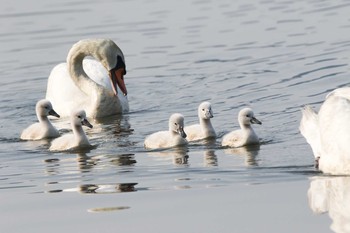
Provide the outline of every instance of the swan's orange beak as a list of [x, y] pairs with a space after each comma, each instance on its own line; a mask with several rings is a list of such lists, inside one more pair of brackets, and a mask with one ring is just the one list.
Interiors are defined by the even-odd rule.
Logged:
[[118, 86], [123, 93], [124, 97], [125, 96], [127, 95], [127, 91], [124, 80], [124, 74], [126, 73], [125, 68], [121, 68], [117, 69], [113, 69], [109, 71], [109, 75], [111, 80], [113, 90], [116, 96], [118, 94], [117, 87]]

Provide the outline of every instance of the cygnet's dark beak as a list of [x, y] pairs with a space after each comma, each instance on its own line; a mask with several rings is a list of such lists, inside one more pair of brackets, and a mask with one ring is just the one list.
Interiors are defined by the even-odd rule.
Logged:
[[82, 124], [83, 125], [84, 125], [90, 128], [94, 128], [93, 127], [89, 122], [88, 120], [84, 118], [81, 122]]
[[54, 116], [58, 118], [60, 118], [60, 115], [55, 112], [54, 109], [51, 109], [48, 113], [49, 115]]
[[261, 125], [263, 123], [254, 117], [251, 117], [253, 118], [249, 121], [253, 124], [257, 124]]

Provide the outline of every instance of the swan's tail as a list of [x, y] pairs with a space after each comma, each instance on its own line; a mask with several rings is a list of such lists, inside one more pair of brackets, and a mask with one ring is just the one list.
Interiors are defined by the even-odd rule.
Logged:
[[321, 154], [320, 151], [321, 151], [320, 144], [320, 137], [319, 132], [318, 117], [317, 113], [308, 105], [307, 105], [303, 107], [302, 112], [302, 118], [300, 124], [299, 129], [302, 135], [304, 136], [306, 140], [310, 145], [313, 151], [315, 158], [315, 159], [319, 158]]

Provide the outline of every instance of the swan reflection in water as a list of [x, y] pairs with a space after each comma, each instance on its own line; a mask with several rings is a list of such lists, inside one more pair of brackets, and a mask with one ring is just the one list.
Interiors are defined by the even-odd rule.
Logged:
[[171, 159], [172, 163], [176, 165], [188, 165], [188, 151], [187, 147], [177, 147], [167, 150], [159, 150], [149, 151], [146, 153], [150, 156], [155, 157], [158, 159], [167, 160]]
[[258, 144], [254, 145], [251, 145], [242, 147], [232, 148], [228, 148], [224, 149], [224, 152], [225, 154], [229, 154], [243, 156], [245, 157], [245, 164], [248, 166], [258, 166], [258, 161], [256, 158], [258, 155], [260, 149], [260, 145]]
[[312, 178], [308, 192], [309, 205], [311, 209], [314, 213], [319, 214], [327, 213], [332, 220], [331, 228], [334, 232], [341, 233], [346, 233], [350, 232], [350, 177], [342, 177], [338, 176], [336, 177], [316, 177]]
[[215, 155], [215, 150], [209, 149], [208, 150], [204, 150], [204, 165], [205, 167], [209, 167], [218, 166], [218, 161], [216, 153]]
[[[77, 153], [73, 153], [77, 156], [74, 158], [71, 157], [67, 158], [55, 158], [47, 159], [44, 161], [46, 164], [46, 173], [50, 176], [55, 177], [59, 175], [72, 173], [72, 168], [71, 164], [76, 163], [79, 171], [83, 174], [84, 173], [88, 173], [92, 171], [94, 167], [101, 166], [105, 166], [106, 162], [114, 167], [117, 167], [120, 172], [128, 172], [132, 171], [133, 167], [136, 162], [134, 154], [121, 154], [111, 155], [89, 156], [88, 157], [87, 152], [81, 152]], [[60, 189], [58, 188], [48, 190], [49, 193], [67, 192], [95, 193], [110, 193], [131, 192], [136, 191], [135, 186], [138, 183], [113, 183], [111, 184], [86, 184], [78, 185], [78, 187]], [[54, 182], [48, 182], [46, 186], [52, 187], [53, 186], [62, 185], [56, 181]], [[84, 175], [82, 175], [82, 182], [84, 182], [83, 179]]]
[[114, 184], [84, 184], [79, 186], [79, 192], [86, 194], [101, 194], [114, 193], [133, 192], [137, 191], [138, 190], [134, 187], [139, 183], [118, 183]]

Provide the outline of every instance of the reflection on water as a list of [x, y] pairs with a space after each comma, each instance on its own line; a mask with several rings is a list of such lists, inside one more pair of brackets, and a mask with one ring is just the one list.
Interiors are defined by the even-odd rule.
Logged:
[[243, 156], [245, 157], [245, 164], [248, 166], [258, 166], [258, 160], [255, 158], [258, 156], [260, 148], [260, 146], [258, 143], [257, 145], [253, 145], [235, 148], [228, 148], [224, 149], [225, 154], [229, 154]]
[[57, 189], [52, 189], [47, 191], [47, 193], [72, 192], [79, 192], [85, 194], [110, 194], [115, 193], [134, 192], [138, 190], [134, 187], [139, 183], [117, 183], [115, 184], [83, 184], [81, 185], [77, 188]]
[[92, 208], [87, 210], [88, 212], [93, 213], [109, 212], [113, 211], [117, 211], [129, 209], [131, 208], [127, 206], [119, 206], [117, 207], [108, 207]]
[[188, 165], [188, 159], [189, 157], [187, 153], [188, 153], [188, 151], [187, 147], [175, 147], [177, 148], [172, 148], [168, 150], [155, 151], [151, 151], [147, 152], [148, 155], [163, 160], [168, 160], [170, 159], [174, 165]]
[[341, 233], [346, 233], [350, 232], [350, 177], [325, 177], [321, 176], [312, 178], [308, 192], [308, 196], [310, 208], [314, 213], [319, 214], [327, 213], [333, 222], [331, 228], [334, 232]]
[[[134, 154], [98, 155], [100, 156], [89, 156], [85, 153], [66, 153], [66, 157], [56, 158], [45, 159], [44, 162], [46, 169], [46, 173], [51, 179], [46, 183], [48, 187], [55, 186], [46, 192], [52, 193], [65, 192], [96, 193], [110, 193], [131, 192], [136, 191], [135, 186], [138, 183], [123, 183], [101, 184], [96, 183], [88, 184], [84, 182], [90, 181], [94, 175], [94, 170], [97, 171], [107, 167], [115, 168], [117, 173], [123, 173], [132, 172], [132, 169], [136, 161]], [[76, 179], [81, 180], [82, 184], [78, 185], [78, 188], [73, 188], [69, 187], [65, 188], [58, 188], [65, 185], [67, 182], [57, 181], [62, 179], [59, 177], [72, 176], [74, 173], [76, 177], [72, 180], [74, 184]], [[72, 154], [76, 157], [71, 157]], [[75, 172], [80, 170], [80, 173]], [[56, 181], [52, 181], [53, 178]], [[68, 181], [70, 184], [72, 181]]]
[[215, 150], [207, 149], [209, 150], [204, 150], [204, 163], [206, 167], [217, 166], [218, 166], [218, 161], [216, 153], [215, 155]]
[[107, 132], [119, 137], [129, 135], [134, 131], [131, 127], [130, 123], [129, 122], [129, 115], [114, 115], [116, 116], [111, 116], [100, 119], [95, 119], [95, 121], [100, 127], [100, 132]]
[[118, 154], [116, 155], [107, 155], [106, 157], [110, 159], [110, 163], [116, 166], [132, 166], [136, 164], [137, 162], [135, 158], [134, 154]]
[[90, 172], [91, 171], [93, 167], [97, 165], [98, 159], [89, 156], [88, 157], [86, 153], [79, 153], [77, 156], [77, 161], [79, 169], [82, 173], [86, 172]]
[[120, 183], [118, 184], [88, 184], [80, 185], [79, 188], [79, 192], [87, 194], [87, 193], [92, 194], [90, 193], [97, 194], [102, 194], [115, 193], [128, 192], [132, 192], [136, 191], [135, 186], [139, 183]]

